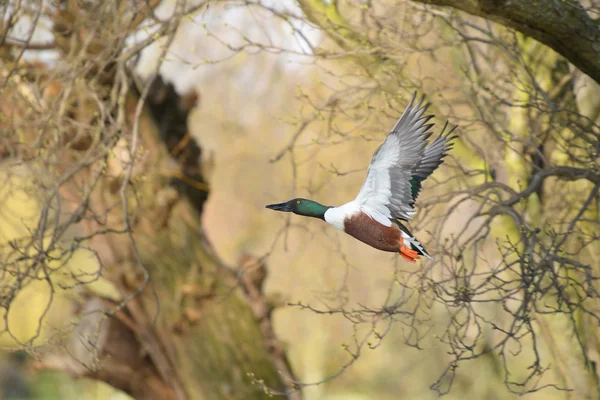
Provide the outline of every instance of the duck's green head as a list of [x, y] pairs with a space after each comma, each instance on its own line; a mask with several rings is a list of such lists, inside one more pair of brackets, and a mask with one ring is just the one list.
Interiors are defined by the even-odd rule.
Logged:
[[292, 212], [299, 215], [324, 219], [324, 215], [327, 210], [332, 207], [322, 205], [314, 201], [302, 198], [296, 198], [287, 202], [276, 204], [267, 205], [266, 208], [279, 211], [288, 212]]

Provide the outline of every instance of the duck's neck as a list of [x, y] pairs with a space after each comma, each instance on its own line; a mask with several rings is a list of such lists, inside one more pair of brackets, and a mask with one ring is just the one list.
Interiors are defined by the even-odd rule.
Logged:
[[320, 219], [325, 220], [325, 214], [327, 210], [331, 208], [330, 206], [325, 206], [317, 202], [310, 200], [302, 200], [300, 204], [299, 204], [294, 212], [296, 214]]

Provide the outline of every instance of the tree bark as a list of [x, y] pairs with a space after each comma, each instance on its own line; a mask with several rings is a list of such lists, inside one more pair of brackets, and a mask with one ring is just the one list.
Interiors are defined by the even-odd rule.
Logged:
[[514, 29], [547, 45], [563, 56], [570, 62], [600, 84], [600, 21], [591, 19], [585, 10], [572, 2], [556, 0], [537, 1], [517, 0], [414, 0], [412, 1], [433, 5], [451, 7], [501, 24]]
[[[39, 186], [51, 195], [45, 207], [52, 212], [52, 201], [63, 203], [54, 230], [57, 244], [73, 252], [83, 246], [93, 252], [102, 266], [87, 277], [111, 286], [111, 290], [93, 290], [91, 284], [79, 281], [64, 288], [77, 294], [73, 314], [64, 311], [61, 323], [78, 317], [43, 354], [38, 367], [65, 370], [73, 375], [99, 379], [139, 399], [160, 400], [179, 399], [270, 399], [271, 389], [285, 393], [288, 399], [300, 399], [300, 392], [291, 390], [293, 375], [281, 342], [275, 337], [270, 315], [277, 305], [265, 296], [262, 286], [268, 271], [262, 261], [246, 257], [235, 267], [226, 266], [215, 253], [201, 226], [202, 210], [210, 189], [199, 163], [203, 153], [190, 134], [187, 114], [199, 102], [196, 92], [181, 96], [159, 76], [148, 89], [136, 90], [133, 76], [127, 76], [126, 57], [122, 57], [127, 29], [134, 30], [160, 1], [151, 1], [129, 16], [126, 1], [120, 11], [109, 5], [69, 2], [56, 13], [53, 30], [57, 48], [61, 53], [59, 65], [74, 72], [67, 77], [47, 71], [45, 66], [23, 63], [22, 67], [33, 72], [31, 81], [20, 85], [20, 78], [9, 82], [17, 63], [2, 66], [0, 77], [11, 84], [3, 88], [0, 108], [5, 116], [0, 125], [7, 133], [0, 144], [0, 154], [24, 163], [55, 167], [50, 175], [58, 178]], [[53, 245], [40, 245], [31, 265], [20, 259], [23, 266], [45, 266]], [[67, 239], [61, 223], [77, 229], [76, 240]], [[174, 35], [179, 20], [166, 21], [164, 31]], [[56, 123], [43, 125], [50, 133], [35, 128], [50, 114]], [[56, 273], [45, 278], [51, 288], [59, 286]], [[19, 108], [10, 102], [19, 97], [32, 101]], [[32, 85], [40, 96], [26, 97], [27, 85]], [[66, 264], [61, 266], [66, 275], [76, 275]], [[42, 238], [48, 233], [44, 222], [39, 234]]]
[[[152, 156], [152, 162], [140, 163], [145, 180], [135, 185], [136, 190], [128, 195], [138, 203], [129, 216], [134, 220], [132, 240], [120, 233], [94, 236], [91, 243], [103, 264], [103, 275], [119, 289], [121, 297], [117, 299], [98, 293], [89, 293], [85, 302], [76, 312], [83, 316], [63, 343], [64, 349], [51, 348], [39, 366], [63, 370], [75, 376], [83, 376], [101, 380], [139, 399], [270, 399], [270, 390], [289, 392], [287, 399], [300, 399], [300, 392], [289, 391], [293, 377], [282, 343], [275, 337], [270, 316], [276, 305], [263, 293], [263, 283], [267, 275], [266, 266], [260, 261], [246, 256], [234, 270], [221, 262], [201, 228], [201, 211], [208, 194], [208, 186], [198, 168], [193, 169], [201, 152], [194, 140], [188, 138], [187, 116], [195, 101], [177, 95], [172, 86], [157, 78], [140, 119], [141, 142]], [[114, 189], [114, 175], [107, 174], [104, 190], [96, 191], [89, 209], [103, 210], [118, 201], [119, 191]], [[85, 222], [83, 234], [92, 236], [102, 228], [93, 222]], [[120, 210], [107, 214], [107, 226], [117, 227]], [[139, 93], [130, 93], [128, 107], [132, 111], [139, 100]], [[173, 168], [174, 159], [179, 161], [180, 174], [163, 173], [168, 168]], [[152, 98], [159, 90], [170, 94], [165, 97]], [[148, 272], [149, 280], [145, 286], [144, 269]], [[78, 195], [69, 192], [71, 200]], [[196, 178], [196, 186], [190, 186]]]

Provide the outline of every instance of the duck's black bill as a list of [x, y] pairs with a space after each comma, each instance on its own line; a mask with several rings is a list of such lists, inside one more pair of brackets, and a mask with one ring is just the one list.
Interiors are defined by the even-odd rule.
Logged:
[[266, 208], [274, 210], [288, 212], [292, 212], [292, 209], [290, 205], [290, 202], [287, 202], [283, 203], [267, 205]]

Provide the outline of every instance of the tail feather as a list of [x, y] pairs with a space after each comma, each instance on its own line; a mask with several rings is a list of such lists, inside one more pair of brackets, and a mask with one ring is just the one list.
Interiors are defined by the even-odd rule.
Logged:
[[424, 256], [429, 259], [433, 261], [435, 261], [415, 237], [410, 238], [412, 239], [411, 247], [416, 250], [419, 254]]
[[401, 231], [401, 243], [400, 252], [401, 256], [411, 262], [415, 262], [420, 256], [424, 256], [430, 260], [435, 261], [411, 232], [399, 221], [395, 220], [397, 224]]

